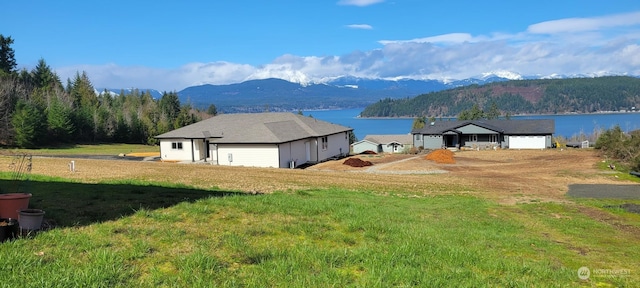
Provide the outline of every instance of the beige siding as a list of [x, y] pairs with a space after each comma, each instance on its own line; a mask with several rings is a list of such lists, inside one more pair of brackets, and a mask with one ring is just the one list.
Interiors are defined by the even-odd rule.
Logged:
[[[189, 161], [192, 159], [191, 148], [191, 141], [186, 139], [162, 139], [160, 142], [161, 159], [167, 161], [167, 160], [172, 161]], [[182, 143], [182, 149], [172, 149], [172, 143]]]
[[279, 150], [277, 144], [218, 144], [218, 165], [239, 166], [266, 167], [272, 167], [276, 168], [280, 167], [278, 155]]
[[378, 148], [378, 144], [366, 141], [360, 141], [355, 143], [354, 143], [352, 152], [355, 154], [359, 154], [365, 151], [367, 151], [380, 152]]
[[280, 168], [289, 168], [291, 161], [295, 161], [296, 166], [303, 164], [309, 161], [311, 159], [307, 159], [306, 145], [305, 142], [311, 141], [309, 138], [301, 140], [285, 143], [279, 145], [280, 163]]
[[326, 149], [323, 149], [322, 144], [322, 140], [320, 137], [318, 140], [318, 161], [322, 161], [334, 156], [342, 154], [348, 154], [350, 150], [348, 135], [345, 131], [342, 133], [327, 136], [328, 140], [328, 144]]
[[195, 161], [205, 160], [206, 156], [206, 148], [204, 144], [204, 140], [200, 139], [194, 139], [193, 141], [194, 155]]

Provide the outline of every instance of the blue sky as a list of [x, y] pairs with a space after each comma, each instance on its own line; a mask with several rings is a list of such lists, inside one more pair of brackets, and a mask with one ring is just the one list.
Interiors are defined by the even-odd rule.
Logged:
[[5, 1], [0, 19], [0, 34], [11, 36], [19, 68], [32, 69], [41, 57], [65, 81], [79, 71], [86, 71], [96, 88], [121, 88], [132, 87], [176, 91], [192, 85], [238, 83], [246, 80], [274, 77], [302, 83], [322, 82], [332, 78], [347, 75], [372, 78], [457, 79], [476, 77], [492, 72], [504, 75], [594, 75], [617, 74], [640, 75], [640, 1], [546, 1], [492, 1], [358, 0], [292, 1], [288, 0], [254, 1], [246, 0], [224, 1], [49, 1], [33, 0], [29, 1]]

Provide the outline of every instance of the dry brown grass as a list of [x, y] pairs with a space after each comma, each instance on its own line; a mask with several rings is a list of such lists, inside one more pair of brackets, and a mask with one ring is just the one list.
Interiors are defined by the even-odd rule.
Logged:
[[[344, 159], [322, 163], [304, 170], [218, 166], [201, 164], [183, 164], [177, 163], [74, 159], [76, 172], [70, 172], [68, 168], [69, 158], [56, 158], [34, 157], [32, 173], [67, 178], [89, 183], [107, 180], [121, 180], [126, 179], [180, 183], [197, 187], [250, 192], [268, 192], [333, 187], [387, 194], [399, 194], [413, 196], [420, 196], [449, 193], [480, 195], [508, 204], [531, 200], [542, 201], [562, 201], [570, 183], [620, 183], [612, 176], [600, 173], [594, 165], [601, 160], [593, 150], [571, 150], [530, 150], [464, 151], [455, 153], [456, 164], [438, 164], [415, 155], [368, 155], [354, 156], [373, 162], [373, 166], [360, 168], [343, 165]], [[8, 171], [9, 157], [1, 156], [0, 161], [0, 171]], [[449, 171], [439, 174], [426, 174], [431, 171]], [[414, 174], [399, 173], [408, 170]], [[383, 173], [393, 170], [398, 173]]]

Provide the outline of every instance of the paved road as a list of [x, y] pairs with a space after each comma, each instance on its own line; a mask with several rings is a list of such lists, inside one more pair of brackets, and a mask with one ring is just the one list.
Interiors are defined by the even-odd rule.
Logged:
[[605, 184], [573, 184], [569, 186], [569, 190], [567, 193], [568, 196], [579, 198], [587, 198], [610, 199], [640, 199], [640, 184], [621, 185]]

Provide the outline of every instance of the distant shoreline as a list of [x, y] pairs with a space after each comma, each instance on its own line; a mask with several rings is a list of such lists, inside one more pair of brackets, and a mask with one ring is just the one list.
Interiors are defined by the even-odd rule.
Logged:
[[[569, 113], [547, 114], [518, 114], [510, 115], [510, 117], [517, 117], [540, 116], [564, 116], [587, 115], [596, 115], [619, 114], [640, 114], [640, 109], [635, 111], [627, 111], [623, 112], [619, 111], [605, 111], [586, 113]], [[417, 118], [414, 116], [390, 117], [389, 116], [385, 117], [362, 117], [358, 115], [354, 118], [363, 119], [412, 119]], [[447, 116], [445, 117], [433, 117], [436, 119], [456, 119], [456, 116]], [[502, 118], [506, 117], [501, 115], [500, 117]], [[352, 107], [347, 109], [353, 109]], [[339, 108], [335, 110], [340, 110]]]

